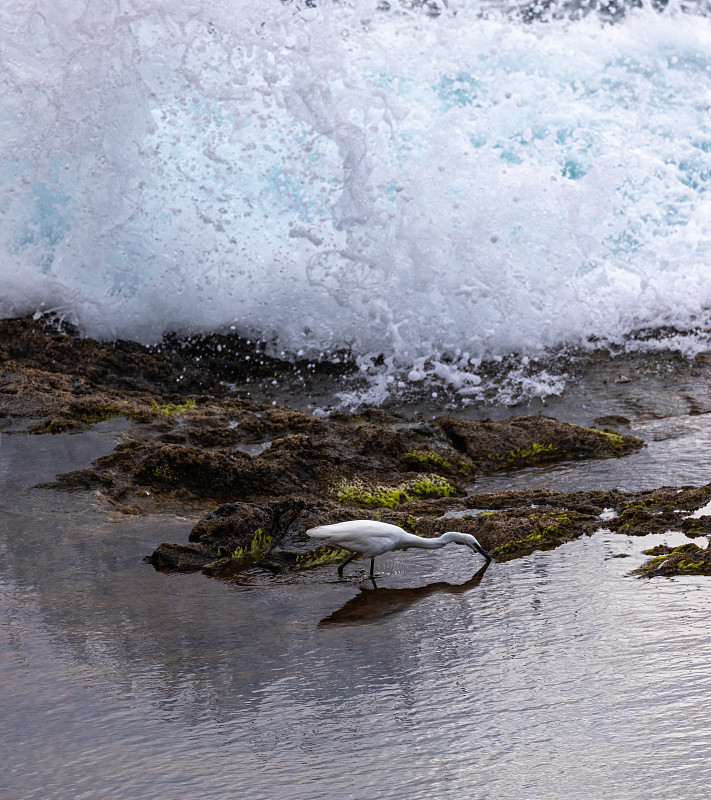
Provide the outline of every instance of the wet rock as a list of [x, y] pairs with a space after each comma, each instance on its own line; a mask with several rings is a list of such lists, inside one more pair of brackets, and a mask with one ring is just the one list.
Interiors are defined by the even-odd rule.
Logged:
[[143, 560], [151, 564], [160, 571], [171, 572], [192, 572], [201, 570], [214, 559], [212, 554], [207, 552], [206, 548], [167, 543], [161, 543], [152, 554]]
[[348, 556], [344, 551], [326, 546], [315, 547], [313, 540], [306, 536], [305, 531], [320, 524], [357, 518], [352, 513], [330, 503], [310, 503], [300, 498], [262, 504], [240, 503], [224, 504], [201, 519], [191, 532], [186, 546], [163, 543], [145, 560], [164, 570], [183, 571], [205, 570], [210, 573], [224, 575], [250, 567], [259, 567], [273, 571], [279, 571], [285, 568], [303, 568], [342, 561]]
[[[136, 433], [126, 434], [113, 455], [99, 459], [92, 465], [105, 486], [115, 485], [119, 488], [111, 497], [112, 503], [128, 503], [132, 509], [164, 506], [168, 500], [189, 498], [192, 504], [237, 500], [246, 501], [295, 496], [334, 500], [348, 506], [391, 508], [413, 502], [421, 504], [464, 495], [464, 481], [471, 482], [475, 473], [487, 469], [571, 456], [574, 442], [580, 443], [582, 454], [609, 455], [619, 452], [609, 435], [544, 418], [525, 417], [514, 425], [458, 420], [404, 423], [381, 415], [377, 424], [337, 415], [331, 418], [318, 418], [284, 409], [241, 408], [235, 420], [205, 399], [185, 408], [171, 409]], [[478, 462], [447, 443], [444, 430], [472, 433], [476, 428], [483, 435], [476, 440], [488, 453], [485, 458], [469, 444]], [[537, 449], [531, 444], [544, 429], [555, 438], [554, 450]], [[229, 434], [233, 447], [213, 444], [222, 441], [218, 421]], [[490, 454], [491, 449], [510, 454], [497, 460]], [[527, 451], [522, 445], [508, 449], [524, 440], [529, 442]], [[513, 440], [510, 428], [520, 437]]]
[[700, 487], [694, 487], [681, 490], [665, 487], [648, 492], [639, 493], [634, 496], [620, 496], [615, 503], [610, 504], [618, 513], [617, 517], [608, 521], [605, 525], [610, 529], [623, 534], [643, 536], [652, 533], [663, 533], [669, 530], [683, 530], [689, 535], [704, 535], [711, 527], [708, 517], [692, 518], [691, 513], [706, 505], [711, 499], [711, 485]]
[[478, 421], [446, 417], [439, 420], [439, 424], [454, 448], [465, 454], [475, 463], [489, 469], [497, 466], [501, 468], [519, 467], [561, 460], [624, 455], [641, 448], [644, 443], [630, 435], [622, 435], [610, 430], [597, 430], [569, 424], [547, 417], [524, 416], [505, 421]]
[[664, 546], [658, 546], [644, 552], [652, 556], [643, 566], [633, 571], [633, 574], [644, 577], [654, 577], [658, 576], [669, 577], [684, 575], [711, 575], [711, 550], [708, 546], [703, 549], [693, 543], [688, 543], [675, 548]]
[[[117, 400], [135, 396], [145, 405], [146, 396], [175, 397], [179, 406], [188, 395], [208, 395], [212, 399], [237, 397], [228, 384], [270, 378], [275, 374], [303, 382], [304, 376], [347, 374], [355, 370], [354, 364], [342, 353], [339, 358], [315, 364], [299, 361], [293, 363], [266, 355], [264, 343], [251, 341], [237, 335], [198, 335], [181, 338], [168, 334], [161, 343], [148, 347], [129, 341], [98, 342], [92, 339], [79, 337], [73, 327], [46, 316], [37, 320], [30, 318], [0, 320], [0, 363], [4, 364], [0, 382], [0, 402], [9, 417], [46, 417], [64, 413], [71, 402], [101, 392]], [[160, 405], [174, 401], [162, 398]], [[250, 402], [242, 396], [241, 403]]]
[[[348, 552], [332, 548], [316, 547], [305, 531], [312, 527], [351, 519], [372, 518], [395, 524], [416, 535], [431, 537], [453, 530], [474, 535], [497, 560], [504, 561], [529, 554], [537, 550], [553, 549], [563, 543], [595, 531], [601, 526], [599, 515], [603, 506], [591, 508], [588, 502], [584, 512], [562, 508], [563, 494], [556, 497], [561, 506], [530, 507], [527, 497], [508, 492], [509, 508], [468, 514], [465, 509], [454, 519], [437, 514], [416, 515], [400, 510], [365, 512], [327, 502], [314, 502], [298, 499], [260, 504], [241, 503], [224, 505], [204, 517], [193, 529], [188, 539], [191, 545], [200, 544], [203, 561], [199, 568], [223, 573], [254, 566], [275, 570], [302, 569], [346, 560]], [[183, 551], [176, 545], [161, 545], [149, 560], [163, 568], [182, 569]], [[192, 558], [194, 553], [189, 548], [188, 555]], [[493, 503], [500, 504], [500, 496]]]
[[629, 495], [616, 489], [608, 490], [578, 491], [569, 493], [542, 488], [536, 489], [482, 493], [475, 493], [466, 498], [465, 504], [469, 508], [500, 509], [527, 505], [533, 508], [548, 506], [555, 508], [571, 509], [584, 514], [600, 514], [606, 507], [615, 509], [629, 501]]
[[491, 555], [498, 561], [504, 561], [528, 555], [537, 550], [550, 550], [592, 531], [600, 525], [594, 516], [581, 514], [571, 511], [540, 511], [532, 512], [526, 508], [510, 511], [501, 511], [478, 517], [479, 533], [474, 534], [480, 541], [487, 540]]
[[[365, 512], [354, 508], [346, 509], [336, 503], [314, 502], [298, 499], [260, 504], [240, 503], [226, 504], [205, 516], [190, 532], [187, 556], [190, 569], [200, 568], [223, 573], [254, 566], [275, 570], [306, 568], [345, 560], [349, 553], [331, 548], [317, 548], [305, 532], [308, 528], [351, 519], [372, 518], [398, 525], [420, 536], [435, 537], [451, 529], [471, 534], [500, 562], [524, 556], [536, 551], [552, 549], [583, 535], [591, 534], [602, 526], [599, 515], [604, 506], [591, 503], [590, 493], [556, 494], [546, 499], [554, 500], [555, 505], [531, 506], [529, 493], [505, 493], [508, 507], [501, 508], [503, 496], [489, 495], [489, 504], [500, 507], [491, 511], [460, 512], [455, 519], [444, 517], [439, 509], [433, 514], [416, 515], [397, 509], [386, 512]], [[163, 568], [181, 570], [185, 555], [178, 545], [161, 545], [149, 560]], [[196, 568], [191, 546], [200, 545], [202, 563]], [[486, 504], [486, 496], [478, 495], [479, 503]], [[579, 512], [570, 507], [576, 505], [585, 509]]]
[[98, 489], [109, 489], [113, 484], [110, 478], [95, 471], [90, 469], [80, 469], [57, 477], [56, 481], [38, 484], [38, 488], [42, 488], [61, 489], [69, 492], [74, 491]]
[[173, 569], [179, 571], [210, 568], [214, 571], [230, 568], [243, 568], [259, 564], [285, 536], [289, 526], [304, 508], [303, 501], [288, 500], [283, 502], [261, 505], [241, 503], [237, 504], [226, 504], [205, 516], [191, 531], [187, 547], [163, 542], [146, 560], [163, 569]]
[[692, 538], [703, 536], [707, 536], [711, 537], [711, 516], [697, 517], [699, 518], [687, 517], [681, 520], [681, 530], [687, 537]]
[[[711, 518], [693, 514], [711, 501], [711, 487], [661, 488], [651, 492], [626, 493], [615, 490], [564, 493], [548, 490], [466, 494], [479, 474], [563, 460], [623, 456], [644, 446], [638, 439], [607, 429], [584, 428], [547, 417], [527, 416], [501, 421], [478, 421], [447, 416], [427, 419], [379, 409], [317, 417], [288, 407], [259, 403], [236, 383], [274, 374], [297, 376], [306, 366], [268, 358], [261, 347], [235, 337], [167, 338], [153, 349], [129, 342], [100, 343], [28, 319], [0, 321], [0, 418], [13, 432], [24, 419], [34, 434], [70, 433], [119, 416], [129, 420], [112, 453], [44, 485], [63, 491], [92, 490], [113, 510], [139, 513], [207, 511], [184, 544], [162, 543], [147, 559], [159, 569], [225, 574], [246, 568], [299, 569], [346, 560], [343, 550], [315, 547], [304, 531], [317, 525], [359, 518], [381, 519], [423, 536], [436, 536], [450, 529], [471, 533], [500, 561], [554, 547], [603, 527], [635, 536], [680, 529], [691, 537], [711, 534]], [[706, 574], [707, 551], [696, 547], [655, 554], [654, 574]], [[626, 417], [600, 417], [596, 424], [627, 426]], [[611, 508], [617, 515], [602, 522], [601, 513]]]

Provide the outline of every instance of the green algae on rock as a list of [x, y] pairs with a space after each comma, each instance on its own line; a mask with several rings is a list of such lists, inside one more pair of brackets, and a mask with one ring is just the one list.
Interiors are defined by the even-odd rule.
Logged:
[[[578, 456], [622, 455], [607, 446], [607, 437], [547, 418], [527, 417], [505, 423], [479, 423], [468, 420], [401, 421], [381, 412], [371, 415], [377, 421], [354, 427], [347, 415], [319, 418], [288, 409], [260, 407], [245, 401], [239, 409], [225, 408], [226, 404], [202, 397], [183, 414], [162, 414], [151, 405], [152, 397], [140, 409], [149, 415], [149, 423], [126, 432], [112, 455], [97, 460], [93, 466], [102, 483], [102, 494], [115, 510], [124, 507], [132, 513], [179, 507], [182, 502], [197, 507], [233, 500], [252, 501], [300, 495], [314, 498], [336, 496], [341, 503], [359, 506], [393, 508], [403, 503], [463, 495], [463, 485], [482, 472], [538, 464], [554, 459], [575, 457], [574, 444], [579, 443], [582, 449]], [[67, 476], [57, 481], [58, 488], [66, 488], [71, 478]], [[447, 434], [467, 452], [461, 452], [445, 439]], [[555, 442], [541, 440], [543, 432]]]
[[217, 553], [218, 559], [205, 565], [203, 569], [213, 569], [229, 565], [240, 568], [256, 564], [266, 555], [270, 552], [272, 545], [272, 537], [258, 527], [251, 540], [243, 546], [238, 546], [233, 550], [223, 546], [218, 546]]
[[[268, 552], [259, 551], [259, 558], [249, 560], [249, 565], [272, 571], [307, 569], [344, 560], [346, 553], [316, 548], [304, 533], [311, 527], [358, 518], [377, 519], [404, 527], [426, 537], [439, 535], [453, 529], [474, 535], [496, 560], [503, 561], [528, 555], [536, 551], [552, 549], [581, 536], [593, 534], [613, 521], [601, 519], [602, 510], [612, 507], [621, 508], [643, 504], [651, 493], [626, 494], [615, 490], [565, 493], [542, 490], [526, 490], [521, 492], [506, 492], [412, 502], [391, 508], [350, 508], [334, 501], [294, 499], [255, 503], [226, 504], [209, 513], [194, 526], [186, 546], [163, 543], [148, 560], [158, 568], [182, 571], [198, 569], [223, 574], [243, 568], [246, 563], [234, 557], [234, 553], [255, 552], [254, 541], [255, 531], [260, 530], [270, 537]], [[678, 550], [670, 564], [678, 561], [678, 568], [688, 574], [707, 574], [701, 549], [692, 544]], [[681, 516], [704, 506], [708, 487], [699, 487], [678, 493], [682, 502], [676, 509], [676, 525], [665, 529], [678, 530]], [[456, 520], [442, 515], [443, 501], [458, 509]], [[673, 490], [658, 490], [657, 497], [666, 504]], [[477, 508], [471, 513], [466, 513], [467, 508]], [[665, 549], [655, 555], [667, 555]]]
[[643, 442], [635, 437], [561, 422], [550, 417], [524, 416], [502, 421], [480, 421], [446, 417], [437, 421], [454, 448], [485, 468], [493, 462], [499, 466], [516, 467], [569, 459], [617, 456], [633, 452], [644, 446]]
[[350, 551], [328, 545], [321, 546], [302, 554], [296, 555], [296, 567], [300, 569], [306, 569], [318, 566], [340, 563], [351, 555]]
[[159, 413], [165, 416], [179, 415], [187, 411], [197, 407], [197, 401], [194, 399], [189, 399], [181, 404], [159, 404], [154, 400], [151, 401], [151, 406]]
[[354, 519], [333, 503], [308, 503], [302, 500], [285, 500], [258, 504], [246, 503], [224, 504], [201, 519], [190, 532], [187, 545], [163, 543], [145, 560], [161, 570], [184, 572], [202, 570], [209, 574], [222, 575], [240, 571], [248, 567], [257, 567], [275, 572], [286, 569], [301, 570], [341, 562], [348, 556], [348, 552], [328, 545], [315, 547], [313, 540], [306, 536], [305, 531], [322, 523], [324, 519]]
[[37, 434], [46, 433], [55, 434], [81, 431], [97, 423], [121, 416], [136, 423], [144, 423], [150, 421], [151, 413], [137, 401], [121, 399], [104, 393], [98, 393], [89, 397], [76, 399], [57, 409], [54, 416], [45, 418], [32, 424], [28, 432]]
[[711, 498], [711, 484], [678, 490], [667, 487], [640, 493], [615, 506], [618, 516], [606, 522], [606, 527], [619, 533], [638, 536], [653, 533], [664, 533], [670, 530], [681, 530], [691, 537], [695, 535], [704, 535], [711, 530], [711, 520], [707, 517], [693, 517], [692, 513], [707, 504]]
[[489, 459], [498, 465], [504, 466], [521, 465], [525, 463], [539, 463], [542, 461], [550, 460], [556, 452], [557, 446], [551, 443], [545, 443], [533, 442], [529, 447], [520, 447], [504, 456], [495, 453], [487, 455]]
[[[534, 523], [531, 532], [520, 538], [514, 539], [493, 549], [490, 554], [499, 560], [506, 560], [529, 554], [537, 550], [548, 550], [556, 548], [565, 542], [569, 541], [582, 535], [588, 528], [581, 523], [588, 521], [581, 515], [570, 512], [554, 512], [542, 514], [529, 514], [529, 518]], [[502, 514], [506, 512], [496, 512]]]
[[450, 470], [450, 463], [436, 453], [430, 450], [414, 450], [416, 451], [407, 452], [402, 455], [401, 461], [409, 467], [413, 469], [430, 470], [435, 469]]
[[[79, 431], [112, 417], [123, 416], [135, 424], [124, 430], [112, 454], [96, 460], [91, 468], [60, 476], [51, 485], [58, 489], [94, 488], [110, 510], [134, 513], [206, 509], [227, 501], [262, 502], [300, 496], [312, 500], [331, 498], [334, 487], [342, 487], [340, 501], [364, 508], [395, 508], [403, 504], [441, 502], [464, 495], [464, 486], [482, 473], [570, 458], [620, 456], [642, 445], [637, 439], [582, 428], [545, 417], [527, 416], [499, 422], [423, 416], [366, 408], [353, 415], [342, 413], [319, 416], [289, 408], [256, 403], [246, 390], [227, 382], [259, 372], [287, 370], [286, 363], [260, 354], [258, 369], [239, 337], [169, 337], [153, 349], [129, 342], [100, 343], [26, 319], [0, 321], [0, 356], [4, 367], [0, 384], [0, 412], [12, 427], [21, 420], [35, 434]], [[353, 483], [386, 488], [373, 492]]]
[[391, 508], [416, 498], [439, 497], [446, 497], [455, 493], [455, 489], [446, 479], [434, 474], [412, 478], [390, 486], [384, 484], [368, 483], [362, 480], [344, 481], [337, 485], [335, 492], [338, 502], [347, 505], [358, 505]]
[[711, 547], [702, 548], [693, 543], [687, 543], [675, 548], [661, 545], [646, 551], [645, 554], [653, 556], [645, 564], [634, 570], [631, 574], [643, 577], [654, 577], [659, 576], [670, 577], [684, 575], [711, 575]]

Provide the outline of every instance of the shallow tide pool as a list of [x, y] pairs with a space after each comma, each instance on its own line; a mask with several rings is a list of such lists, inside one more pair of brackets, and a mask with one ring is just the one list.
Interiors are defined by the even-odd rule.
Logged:
[[711, 767], [711, 693], [708, 578], [636, 580], [626, 574], [645, 560], [640, 551], [662, 541], [683, 541], [681, 534], [632, 538], [603, 531], [553, 550], [481, 570], [481, 560], [454, 547], [432, 552], [402, 552], [378, 558], [376, 588], [363, 578], [368, 564], [354, 562], [340, 581], [333, 566], [273, 578], [254, 570], [229, 583], [194, 575], [163, 575], [141, 561], [159, 542], [184, 540], [195, 520], [166, 517], [112, 519], [87, 494], [64, 495], [28, 487], [110, 451], [122, 425], [111, 420], [84, 434], [0, 438], [0, 668], [4, 710], [0, 718], [0, 794], [9, 800], [51, 800], [55, 798], [221, 798], [315, 800], [376, 798], [531, 799], [707, 798]]

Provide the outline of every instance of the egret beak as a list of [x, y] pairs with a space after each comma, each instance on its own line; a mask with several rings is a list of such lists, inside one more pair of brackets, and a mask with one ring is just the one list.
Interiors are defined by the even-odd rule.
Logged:
[[477, 543], [474, 546], [477, 551], [489, 562], [494, 560], [490, 553], [487, 551]]

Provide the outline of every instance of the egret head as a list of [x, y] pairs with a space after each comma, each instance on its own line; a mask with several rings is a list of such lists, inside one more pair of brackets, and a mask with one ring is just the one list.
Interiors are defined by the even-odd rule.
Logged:
[[468, 546], [474, 551], [482, 555], [488, 562], [493, 561], [493, 559], [489, 552], [485, 550], [474, 536], [458, 532], [449, 532], [444, 535], [449, 537], [451, 541], [455, 541]]
[[479, 553], [489, 562], [493, 560], [493, 559], [489, 552], [487, 551], [481, 546], [476, 538], [472, 536], [472, 542], [471, 546], [474, 551]]

